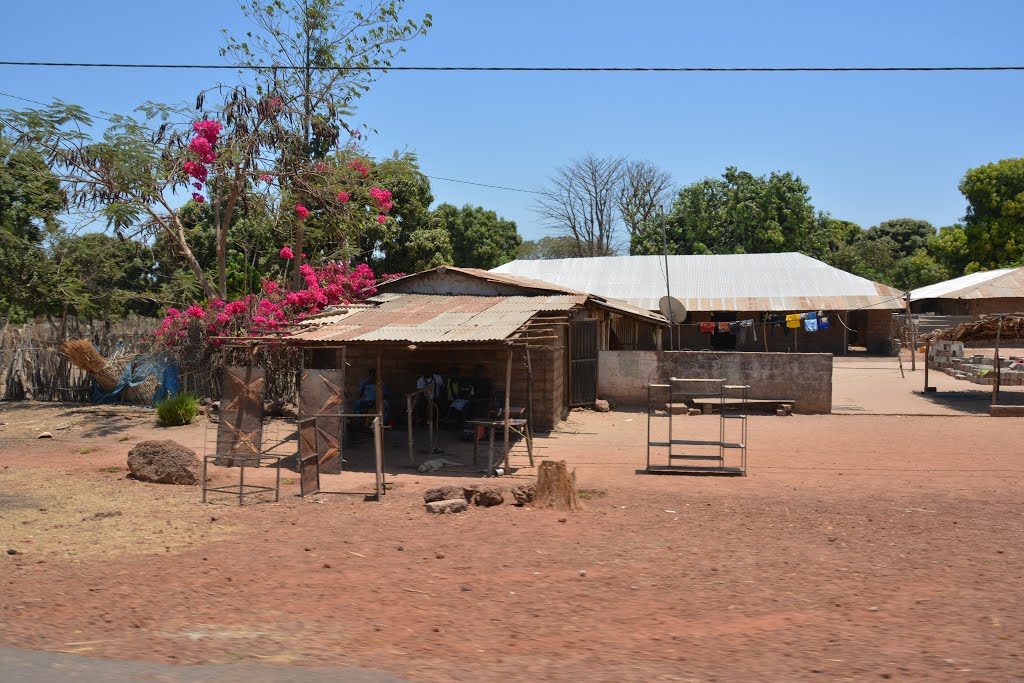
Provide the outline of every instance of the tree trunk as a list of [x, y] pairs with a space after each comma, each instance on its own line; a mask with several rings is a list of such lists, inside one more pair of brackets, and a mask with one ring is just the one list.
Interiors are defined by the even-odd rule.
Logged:
[[549, 508], [566, 511], [577, 511], [582, 509], [577, 493], [575, 471], [569, 472], [565, 461], [542, 461], [539, 468], [535, 495], [533, 502], [534, 507], [541, 508]]

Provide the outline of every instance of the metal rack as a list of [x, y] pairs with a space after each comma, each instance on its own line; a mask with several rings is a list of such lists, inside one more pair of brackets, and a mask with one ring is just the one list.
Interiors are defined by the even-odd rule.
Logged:
[[[646, 472], [653, 474], [709, 474], [745, 476], [747, 471], [748, 411], [748, 385], [727, 385], [724, 379], [691, 379], [671, 378], [668, 384], [649, 384], [648, 389], [648, 435]], [[718, 440], [706, 440], [677, 438], [674, 426], [674, 416], [679, 409], [688, 411], [687, 401], [698, 400], [706, 405], [717, 406], [719, 415]], [[652, 449], [667, 449], [667, 461], [663, 464], [652, 463]], [[656, 422], [667, 421], [667, 438], [659, 438]], [[693, 448], [678, 449], [679, 446], [708, 448], [713, 452], [695, 453]], [[737, 429], [739, 433], [737, 440], [727, 440]], [[739, 420], [731, 429], [730, 420]]]

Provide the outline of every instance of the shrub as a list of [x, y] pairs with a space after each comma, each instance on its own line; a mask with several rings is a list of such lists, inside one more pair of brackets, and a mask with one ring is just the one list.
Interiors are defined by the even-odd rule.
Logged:
[[189, 424], [198, 414], [199, 399], [195, 394], [184, 392], [172, 396], [159, 402], [156, 406], [157, 416], [161, 423], [167, 426], [177, 426]]

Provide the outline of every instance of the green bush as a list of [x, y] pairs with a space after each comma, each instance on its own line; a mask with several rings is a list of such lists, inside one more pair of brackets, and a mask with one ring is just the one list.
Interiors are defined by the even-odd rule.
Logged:
[[198, 414], [199, 399], [194, 393], [182, 392], [157, 403], [156, 408], [157, 416], [161, 423], [167, 426], [177, 426], [189, 424]]

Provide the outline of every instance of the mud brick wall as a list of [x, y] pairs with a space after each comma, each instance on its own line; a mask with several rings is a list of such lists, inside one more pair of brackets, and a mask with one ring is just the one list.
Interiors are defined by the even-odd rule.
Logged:
[[810, 413], [830, 413], [832, 403], [832, 355], [816, 353], [772, 353], [696, 351], [662, 352], [634, 351], [602, 351], [599, 355], [599, 397], [630, 405], [646, 405], [648, 393], [647, 386], [651, 383], [667, 383], [669, 378], [724, 378], [729, 384], [750, 384], [749, 399], [792, 399], [795, 412]]
[[[465, 379], [471, 379], [477, 365], [496, 390], [502, 390], [505, 384], [506, 352], [504, 345], [497, 345], [492, 349], [453, 346], [409, 349], [402, 347], [391, 347], [384, 350], [382, 361], [382, 381], [387, 384], [395, 423], [400, 425], [405, 415], [405, 394], [414, 391], [417, 379], [427, 368], [445, 378], [454, 374]], [[534, 430], [549, 431], [568, 414], [565, 385], [564, 344], [552, 341], [552, 348], [531, 348], [530, 357], [533, 374], [532, 387]], [[376, 348], [369, 346], [348, 346], [345, 352], [346, 372], [346, 394], [352, 406], [358, 394], [359, 383], [366, 378], [370, 368], [376, 367]], [[520, 347], [514, 347], [510, 405], [526, 407], [528, 395], [525, 351]], [[314, 352], [311, 364], [315, 367], [336, 367], [341, 363], [342, 350]], [[503, 406], [503, 394], [499, 394], [498, 404]]]

